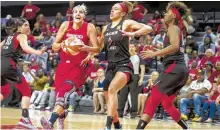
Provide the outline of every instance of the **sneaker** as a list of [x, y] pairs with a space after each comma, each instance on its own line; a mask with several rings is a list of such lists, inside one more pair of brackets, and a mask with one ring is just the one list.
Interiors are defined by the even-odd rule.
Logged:
[[105, 130], [110, 130], [112, 129], [106, 126], [104, 129]]
[[203, 118], [201, 117], [199, 117], [198, 122], [202, 122]]
[[31, 129], [36, 129], [38, 128], [34, 126], [31, 121], [30, 118], [27, 118], [23, 117], [19, 120], [18, 125], [21, 126]]
[[51, 110], [52, 108], [48, 106], [48, 107], [45, 108], [45, 110]]
[[68, 110], [65, 110], [64, 113], [64, 115], [61, 115], [64, 117], [60, 118], [59, 116], [57, 123], [57, 129], [64, 129], [64, 121], [68, 114]]
[[49, 120], [47, 118], [43, 117], [40, 119], [41, 124], [44, 130], [45, 129], [52, 130], [53, 128], [52, 123], [51, 125], [51, 121], [50, 123]]
[[33, 104], [32, 104], [28, 107], [31, 109], [35, 109], [36, 106]]
[[192, 120], [192, 121], [197, 122], [198, 122], [199, 118], [199, 115], [195, 115], [195, 116]]
[[214, 121], [210, 118], [209, 118], [204, 122], [207, 123], [212, 123]]
[[68, 108], [68, 110], [69, 112], [73, 112], [73, 107], [70, 105]]
[[64, 129], [64, 122], [65, 118], [58, 118], [57, 125], [57, 129], [62, 130]]
[[34, 109], [39, 110], [40, 110], [44, 108], [45, 107], [38, 105], [40, 106], [38, 106]]
[[122, 126], [121, 123], [119, 128], [115, 128], [115, 130], [122, 130]]
[[186, 115], [182, 114], [181, 113], [181, 118], [186, 121], [188, 120], [188, 117]]

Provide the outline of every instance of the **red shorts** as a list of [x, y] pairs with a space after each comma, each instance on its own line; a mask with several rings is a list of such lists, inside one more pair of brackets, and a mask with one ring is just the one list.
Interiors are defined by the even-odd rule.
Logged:
[[72, 63], [73, 64], [69, 63], [64, 63], [64, 62], [59, 64], [56, 70], [55, 81], [55, 87], [57, 91], [61, 86], [62, 88], [62, 86], [65, 81], [65, 80], [69, 80], [73, 82], [74, 83], [76, 88], [81, 88], [85, 83], [87, 76], [87, 74], [88, 68], [81, 66], [78, 64], [77, 65]]
[[5, 84], [7, 85], [1, 86], [1, 93], [5, 99], [10, 93], [10, 84]]

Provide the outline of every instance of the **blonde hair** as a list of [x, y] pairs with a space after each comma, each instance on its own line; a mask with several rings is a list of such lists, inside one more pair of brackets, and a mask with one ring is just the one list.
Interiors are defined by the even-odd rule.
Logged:
[[131, 2], [127, 1], [123, 1], [122, 3], [124, 3], [127, 8], [129, 14], [130, 13], [131, 13], [133, 9], [133, 4]]
[[75, 6], [73, 9], [73, 12], [75, 8], [81, 8], [86, 16], [88, 12], [88, 10], [87, 6], [83, 3], [83, 4]]
[[213, 57], [214, 53], [212, 49], [207, 49], [205, 52], [205, 54], [209, 52], [212, 54]]

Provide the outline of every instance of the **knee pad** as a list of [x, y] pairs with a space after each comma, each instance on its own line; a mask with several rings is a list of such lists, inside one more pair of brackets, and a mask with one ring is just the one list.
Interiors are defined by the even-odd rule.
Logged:
[[[64, 94], [64, 96], [59, 96], [60, 91], [59, 93], [58, 91], [56, 98], [56, 102], [55, 105], [59, 105], [63, 107], [64, 109], [68, 108], [68, 99], [73, 92], [77, 90], [76, 89], [75, 85], [72, 81], [68, 80], [66, 80], [63, 87], [65, 88], [65, 84], [68, 84], [68, 88], [70, 84], [71, 86], [71, 88], [65, 92], [63, 92]], [[63, 95], [62, 93], [61, 95]]]

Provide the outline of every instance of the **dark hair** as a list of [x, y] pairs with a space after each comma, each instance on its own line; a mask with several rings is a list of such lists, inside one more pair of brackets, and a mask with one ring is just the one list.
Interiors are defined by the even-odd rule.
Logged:
[[16, 25], [17, 27], [21, 27], [26, 21], [27, 23], [27, 20], [23, 18], [18, 18], [16, 21]]
[[15, 20], [11, 19], [10, 19], [6, 22], [6, 26], [7, 32], [11, 32], [12, 30], [13, 33], [17, 31], [16, 22]]

